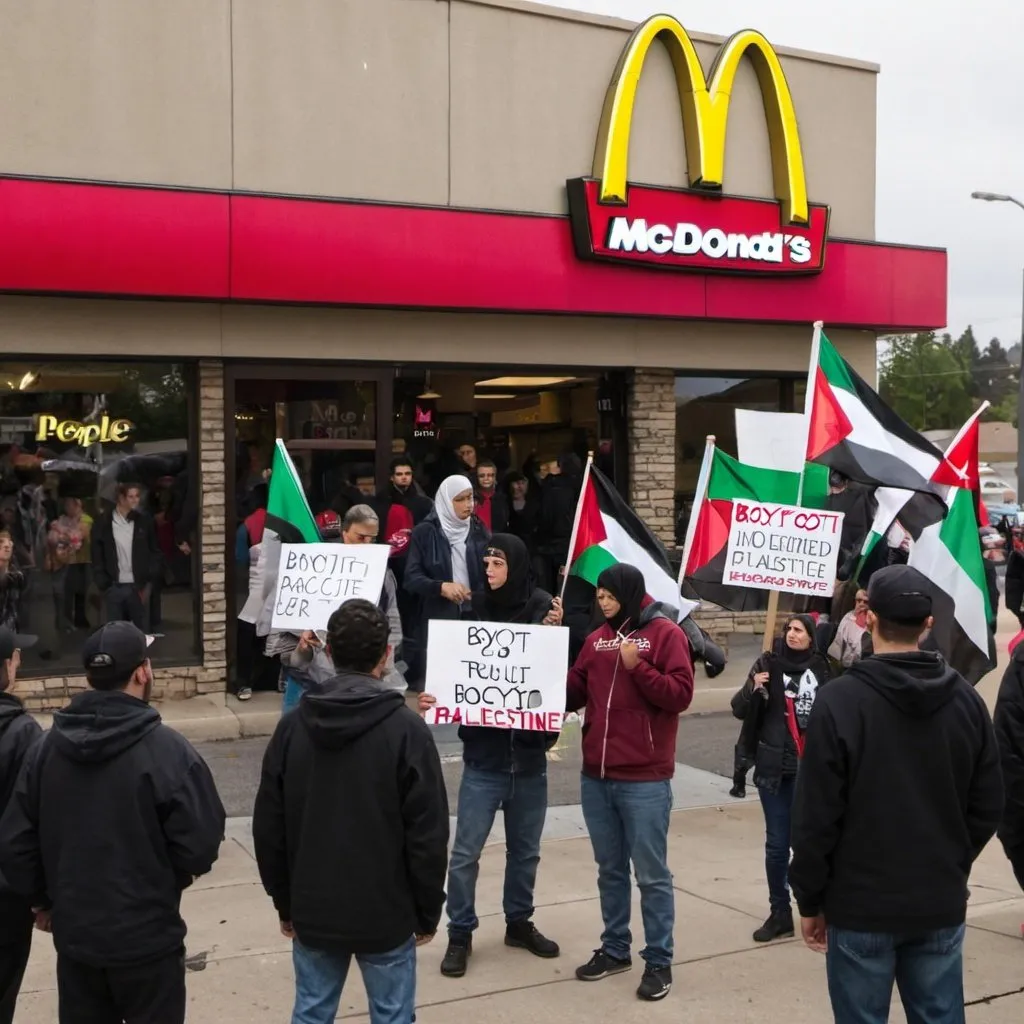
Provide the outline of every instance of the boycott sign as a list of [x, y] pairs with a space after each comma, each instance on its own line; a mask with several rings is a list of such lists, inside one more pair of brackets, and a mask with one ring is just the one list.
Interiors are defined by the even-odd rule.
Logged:
[[433, 620], [429, 621], [425, 691], [436, 697], [437, 704], [426, 713], [427, 724], [452, 724], [556, 732], [561, 730], [565, 709], [569, 632], [566, 627], [463, 621]]
[[735, 499], [728, 543], [723, 584], [828, 597], [833, 593], [844, 514]]
[[379, 600], [388, 564], [390, 546], [373, 544], [347, 545], [335, 543], [310, 543], [306, 544], [282, 544], [272, 622], [272, 628], [298, 632], [305, 630], [324, 630], [331, 615], [342, 603], [354, 598], [362, 598], [375, 603]]

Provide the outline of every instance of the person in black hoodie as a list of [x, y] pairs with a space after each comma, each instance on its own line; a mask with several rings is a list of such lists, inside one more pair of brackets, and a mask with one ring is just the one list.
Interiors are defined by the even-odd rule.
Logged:
[[1013, 649], [1010, 662], [1003, 675], [994, 711], [994, 727], [999, 749], [1005, 792], [1004, 810], [998, 835], [1020, 885], [1024, 890], [1024, 643], [1018, 643]]
[[539, 582], [543, 586], [553, 591], [559, 586], [561, 569], [566, 565], [576, 509], [583, 478], [583, 465], [578, 455], [570, 452], [560, 456], [551, 471], [541, 483], [541, 509], [539, 525], [536, 536], [538, 564], [545, 574]]
[[[472, 951], [472, 935], [479, 923], [475, 908], [475, 892], [481, 854], [499, 809], [503, 812], [507, 848], [503, 907], [506, 924], [505, 944], [548, 959], [559, 956], [559, 945], [542, 935], [533, 923], [535, 882], [547, 805], [547, 752], [559, 738], [557, 733], [460, 725], [459, 736], [463, 743], [464, 769], [458, 798], [457, 825], [448, 878], [449, 943], [440, 970], [445, 977], [463, 977]], [[484, 622], [561, 625], [561, 601], [534, 586], [529, 552], [518, 537], [499, 533], [490, 538], [483, 559], [487, 590], [473, 599], [474, 613]], [[432, 694], [420, 695], [421, 711], [437, 703]]]
[[397, 691], [385, 689], [380, 681], [388, 659], [388, 620], [375, 604], [354, 598], [335, 611], [328, 622], [328, 644], [338, 675], [318, 692], [306, 692], [295, 710], [283, 716], [266, 750], [254, 812], [253, 833], [260, 878], [280, 917], [282, 934], [291, 939], [296, 990], [293, 1021], [333, 1023], [353, 955], [362, 973], [373, 1024], [414, 1020], [416, 947], [434, 937], [442, 911], [449, 830], [448, 807], [440, 760], [428, 727]]
[[57, 963], [60, 1024], [99, 1020], [147, 1021], [156, 1024], [180, 1024], [185, 1018], [184, 922], [179, 911], [182, 891], [214, 865], [224, 833], [225, 813], [206, 763], [180, 734], [161, 723], [159, 713], [148, 704], [152, 683], [145, 635], [128, 622], [109, 622], [86, 641], [82, 655], [90, 688], [54, 715], [53, 728], [30, 752], [0, 827], [0, 866], [11, 888], [50, 913]]
[[931, 625], [930, 583], [919, 571], [902, 565], [879, 570], [870, 580], [868, 621], [875, 653], [821, 691], [811, 718], [794, 808], [791, 880], [802, 918], [802, 936], [811, 949], [826, 952], [829, 990], [836, 1022], [887, 1022], [893, 985], [897, 978], [908, 1021], [964, 1021], [962, 946], [971, 866], [998, 826], [1004, 805], [998, 749], [984, 699], [935, 652], [917, 649], [919, 634]]
[[766, 827], [765, 868], [770, 900], [770, 913], [765, 923], [752, 934], [755, 942], [767, 942], [795, 934], [789, 888], [787, 883], [793, 799], [810, 715], [820, 687], [828, 681], [830, 672], [827, 660], [815, 647], [815, 622], [807, 615], [795, 615], [786, 622], [782, 639], [755, 661], [745, 683], [732, 700], [733, 715], [744, 722], [737, 747], [737, 766], [754, 764], [754, 780], [762, 806]]
[[[11, 800], [16, 780], [26, 755], [41, 734], [41, 729], [33, 717], [27, 713], [21, 701], [11, 693], [20, 663], [20, 650], [35, 642], [35, 638], [17, 635], [6, 627], [0, 625], [0, 817]], [[30, 952], [34, 915], [30, 902], [16, 892], [11, 891], [0, 870], [0, 1024], [12, 1024], [17, 998]]]

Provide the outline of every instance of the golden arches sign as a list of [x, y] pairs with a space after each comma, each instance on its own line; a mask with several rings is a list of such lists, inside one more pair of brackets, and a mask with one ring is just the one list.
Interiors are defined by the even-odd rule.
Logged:
[[680, 99], [690, 182], [691, 186], [718, 190], [723, 184], [727, 122], [733, 84], [741, 59], [748, 54], [758, 78], [767, 120], [776, 196], [781, 204], [784, 223], [807, 225], [809, 218], [806, 180], [796, 115], [789, 86], [776, 51], [762, 34], [753, 30], [741, 30], [726, 41], [717, 56], [708, 82], [695, 48], [682, 24], [670, 15], [657, 15], [635, 28], [618, 61], [606, 95], [595, 152], [593, 176], [600, 180], [600, 201], [625, 203], [630, 132], [637, 88], [648, 51], [656, 39], [664, 43], [672, 60]]

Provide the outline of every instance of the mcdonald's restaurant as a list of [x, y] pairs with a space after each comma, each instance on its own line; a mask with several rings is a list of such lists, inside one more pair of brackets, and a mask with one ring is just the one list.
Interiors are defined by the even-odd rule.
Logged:
[[[514, 0], [304, 0], [283, 4], [198, 0], [153, 5], [124, 0], [58, 6], [0, 0], [0, 59], [6, 82], [0, 120], [0, 614], [40, 639], [24, 656], [18, 686], [34, 710], [59, 706], [80, 686], [81, 642], [105, 615], [85, 524], [97, 523], [128, 481], [151, 516], [163, 565], [146, 596], [158, 697], [224, 691], [239, 606], [234, 542], [246, 495], [262, 477], [275, 436], [287, 440], [315, 511], [341, 493], [384, 488], [394, 452], [410, 454], [426, 486], [460, 447], [470, 445], [508, 471], [587, 451], [669, 547], [684, 533], [706, 434], [735, 454], [734, 409], [801, 409], [814, 320], [865, 378], [874, 380], [877, 335], [946, 324], [946, 252], [875, 236], [876, 66], [854, 58], [793, 50], [750, 29], [723, 40], [663, 15], [641, 25]], [[716, 629], [753, 629], [720, 617]]]

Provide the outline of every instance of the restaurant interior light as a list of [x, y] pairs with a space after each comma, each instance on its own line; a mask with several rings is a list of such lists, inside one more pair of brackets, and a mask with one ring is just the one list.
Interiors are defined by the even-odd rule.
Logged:
[[38, 380], [38, 374], [32, 371], [28, 371], [22, 376], [17, 389], [23, 391], [33, 386]]
[[430, 374], [429, 369], [425, 375], [425, 389], [421, 394], [417, 395], [417, 399], [422, 400], [434, 400], [439, 399], [443, 396], [431, 387]]
[[567, 376], [552, 377], [536, 376], [505, 376], [489, 379], [476, 381], [476, 387], [528, 388], [532, 387], [541, 388], [576, 381], [577, 377]]
[[474, 393], [474, 400], [508, 400], [521, 397], [518, 393]]

